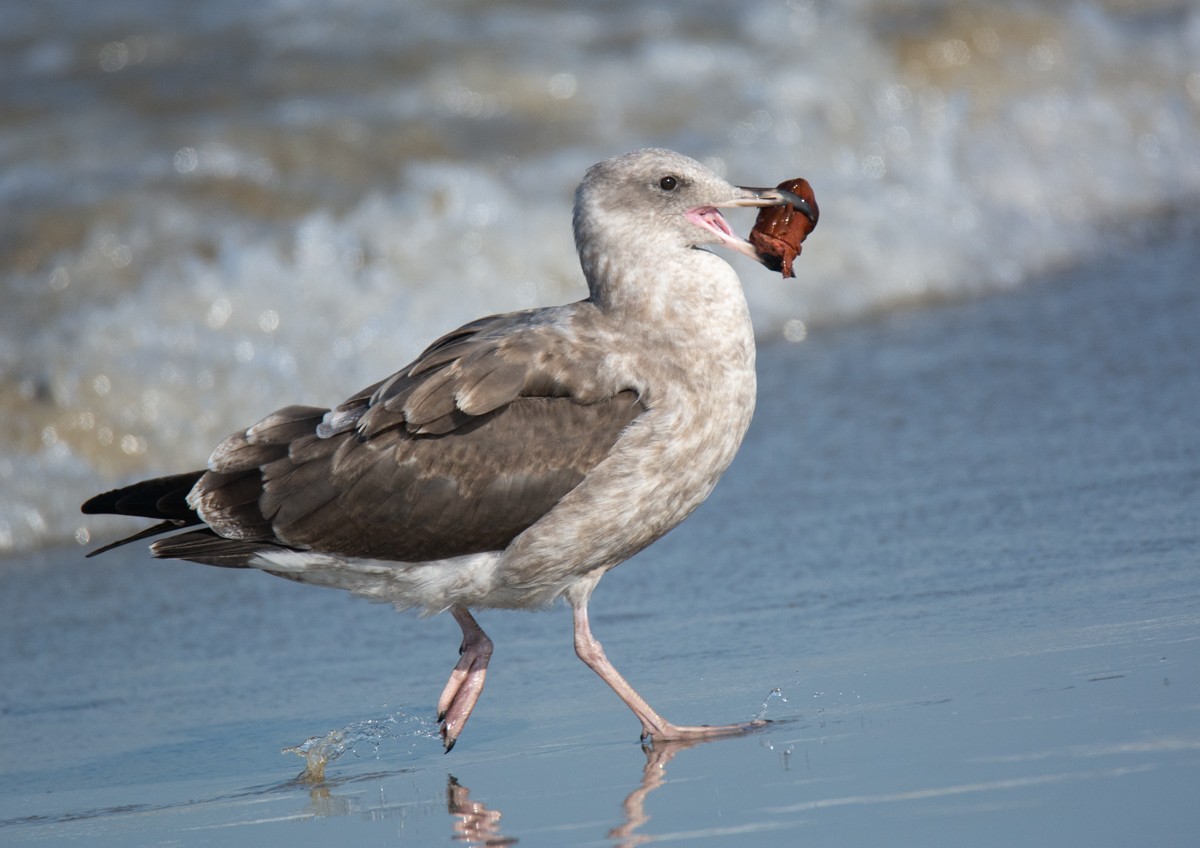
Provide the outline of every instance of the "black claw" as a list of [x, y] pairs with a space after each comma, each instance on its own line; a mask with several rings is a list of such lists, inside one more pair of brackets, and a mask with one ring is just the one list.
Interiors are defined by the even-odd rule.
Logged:
[[436, 720], [439, 724], [443, 722], [449, 710], [443, 710], [438, 713]]
[[446, 736], [443, 741], [444, 741], [444, 754], [448, 754], [452, 750], [456, 743], [458, 737], [451, 738]]

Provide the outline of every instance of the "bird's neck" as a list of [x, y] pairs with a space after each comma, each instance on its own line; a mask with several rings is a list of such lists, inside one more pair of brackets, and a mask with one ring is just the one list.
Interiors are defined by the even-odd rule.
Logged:
[[723, 316], [740, 318], [746, 314], [746, 304], [740, 281], [732, 267], [720, 257], [706, 250], [668, 244], [624, 243], [617, 249], [606, 251], [602, 243], [592, 242], [580, 251], [580, 260], [590, 293], [589, 299], [602, 312], [622, 322], [668, 325]]

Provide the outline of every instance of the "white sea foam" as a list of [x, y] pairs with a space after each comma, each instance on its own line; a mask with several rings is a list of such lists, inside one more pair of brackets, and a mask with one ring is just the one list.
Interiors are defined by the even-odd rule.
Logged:
[[574, 183], [591, 162], [633, 147], [663, 144], [703, 158], [735, 182], [766, 184], [801, 175], [813, 182], [823, 215], [797, 266], [800, 279], [783, 281], [737, 258], [761, 334], [802, 340], [811, 326], [910, 304], [1015, 286], [1049, 268], [1076, 261], [1137, 222], [1195, 210], [1200, 192], [1200, 11], [1188, 5], [1100, 3], [779, 3], [562, 5], [503, 3], [471, 8], [362, 0], [339, 12], [314, 0], [283, 3], [108, 4], [81, 17], [0, 12], [13, 47], [1, 61], [0, 191], [11, 225], [1, 236], [0, 405], [8, 438], [0, 447], [0, 552], [92, 533], [76, 511], [80, 497], [123, 479], [199, 466], [219, 438], [287, 402], [331, 403], [399, 366], [435, 335], [479, 314], [579, 298], [584, 293], [569, 233]]

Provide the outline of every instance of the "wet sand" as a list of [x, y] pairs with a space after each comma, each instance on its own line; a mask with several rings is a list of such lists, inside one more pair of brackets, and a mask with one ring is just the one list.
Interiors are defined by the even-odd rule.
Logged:
[[[458, 747], [447, 757], [436, 740], [433, 704], [456, 655], [458, 629], [447, 616], [425, 620], [267, 576], [154, 561], [134, 546], [88, 562], [76, 548], [8, 559], [0, 570], [0, 844], [197, 845], [572, 845], [715, 844], [1190, 846], [1200, 819], [1200, 356], [1196, 234], [1185, 232], [1030, 285], [1014, 294], [899, 313], [845, 327], [811, 329], [807, 341], [762, 349], [759, 412], [741, 455], [711, 500], [679, 530], [606, 577], [593, 599], [593, 626], [616, 664], [659, 710], [677, 723], [730, 722], [765, 714], [773, 724], [747, 737], [643, 753], [633, 717], [572, 654], [568, 610], [480, 615], [497, 646], [487, 690]], [[316, 786], [293, 781], [304, 761], [279, 749], [340, 729], [354, 742]]]

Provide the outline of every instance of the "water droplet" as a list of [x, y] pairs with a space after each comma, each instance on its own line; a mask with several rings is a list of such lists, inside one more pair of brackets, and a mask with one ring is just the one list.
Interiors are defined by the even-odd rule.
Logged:
[[548, 85], [548, 91], [551, 97], [558, 100], [565, 100], [574, 96], [577, 90], [578, 86], [577, 80], [575, 76], [569, 73], [557, 73], [551, 76]]
[[278, 328], [280, 321], [278, 313], [272, 309], [267, 309], [262, 312], [258, 319], [258, 326], [264, 332], [269, 334], [275, 332]]
[[173, 161], [174, 167], [177, 172], [181, 174], [191, 173], [198, 167], [198, 154], [195, 148], [191, 147], [182, 147], [175, 153]]
[[99, 64], [102, 70], [109, 73], [122, 70], [129, 63], [130, 55], [129, 47], [125, 42], [113, 41], [105, 44], [101, 49], [99, 56]]
[[230, 300], [225, 297], [218, 297], [211, 305], [205, 321], [211, 329], [220, 329], [224, 327], [232, 314], [233, 308]]
[[127, 434], [121, 437], [120, 448], [126, 455], [141, 455], [146, 451], [147, 443], [144, 438], [131, 434]]
[[49, 285], [52, 290], [57, 291], [64, 291], [70, 284], [70, 276], [67, 268], [63, 266], [57, 266], [52, 273], [49, 280]]

